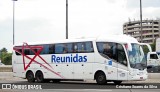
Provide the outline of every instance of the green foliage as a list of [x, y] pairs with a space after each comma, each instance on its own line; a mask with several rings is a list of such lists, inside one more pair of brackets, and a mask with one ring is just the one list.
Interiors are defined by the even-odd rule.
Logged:
[[156, 51], [156, 50], [155, 47], [156, 49], [155, 45], [156, 47], [156, 42], [152, 43], [154, 44], [151, 44], [152, 51]]
[[149, 51], [148, 47], [145, 45], [146, 46], [142, 46], [144, 53], [145, 54], [147, 54]]
[[0, 54], [1, 62], [6, 65], [11, 65], [12, 63], [12, 53], [8, 53], [7, 49], [6, 48], [2, 48], [0, 51]]
[[0, 51], [6, 53], [8, 52], [6, 48], [2, 48]]
[[[145, 54], [149, 52], [149, 50], [147, 46], [143, 46], [143, 50]], [[156, 44], [155, 42], [149, 45], [151, 46], [153, 52], [154, 52], [156, 47], [155, 48]]]

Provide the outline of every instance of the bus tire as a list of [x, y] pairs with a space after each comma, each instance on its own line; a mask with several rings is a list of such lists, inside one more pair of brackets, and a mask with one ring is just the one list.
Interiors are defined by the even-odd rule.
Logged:
[[38, 83], [43, 83], [44, 81], [44, 77], [42, 72], [41, 71], [37, 71], [35, 75], [35, 77]]
[[107, 83], [106, 76], [104, 73], [105, 72], [100, 72], [96, 73], [95, 77], [97, 84], [102, 85], [106, 84]]
[[113, 80], [114, 84], [118, 85], [121, 84], [122, 81], [114, 81]]
[[26, 80], [27, 78], [28, 82], [33, 83], [31, 82], [35, 82], [35, 80], [34, 75], [32, 71], [28, 71], [26, 75]]

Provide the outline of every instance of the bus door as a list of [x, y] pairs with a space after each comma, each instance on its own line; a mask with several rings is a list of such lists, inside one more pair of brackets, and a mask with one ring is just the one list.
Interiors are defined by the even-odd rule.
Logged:
[[117, 74], [117, 60], [116, 47], [116, 43], [110, 42], [97, 42], [97, 45], [98, 51], [103, 58], [104, 56], [103, 60], [98, 59], [100, 58], [96, 58], [97, 60], [95, 61], [100, 61], [105, 62], [105, 67], [107, 78], [107, 80], [117, 80], [118, 79]]
[[118, 80], [128, 80], [128, 75], [129, 71], [128, 73], [127, 61], [126, 54], [124, 49], [122, 45], [121, 44], [117, 44], [117, 60], [118, 64], [117, 62], [118, 69], [117, 72]]

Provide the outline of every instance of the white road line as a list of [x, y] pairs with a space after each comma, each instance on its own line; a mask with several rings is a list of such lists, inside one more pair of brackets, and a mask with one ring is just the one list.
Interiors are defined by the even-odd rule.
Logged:
[[113, 90], [109, 90], [103, 89], [105, 90], [99, 89], [82, 89], [85, 91], [102, 91], [100, 92], [104, 91], [108, 91], [106, 92], [111, 91]]
[[67, 91], [72, 92], [78, 91], [85, 92], [89, 91], [90, 92], [94, 91], [95, 92], [95, 91], [98, 92], [111, 92], [113, 90], [109, 90], [103, 89], [105, 90], [101, 89], [44, 89], [46, 90], [50, 90], [61, 91], [65, 91], [63, 92]]

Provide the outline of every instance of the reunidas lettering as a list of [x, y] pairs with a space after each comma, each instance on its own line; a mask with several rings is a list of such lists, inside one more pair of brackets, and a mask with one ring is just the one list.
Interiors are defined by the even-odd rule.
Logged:
[[80, 56], [77, 54], [74, 56], [73, 57], [71, 53], [69, 56], [65, 56], [61, 57], [60, 56], [52, 55], [51, 60], [53, 62], [58, 63], [63, 62], [61, 63], [65, 62], [63, 63], [68, 62], [87, 62], [87, 56]]

